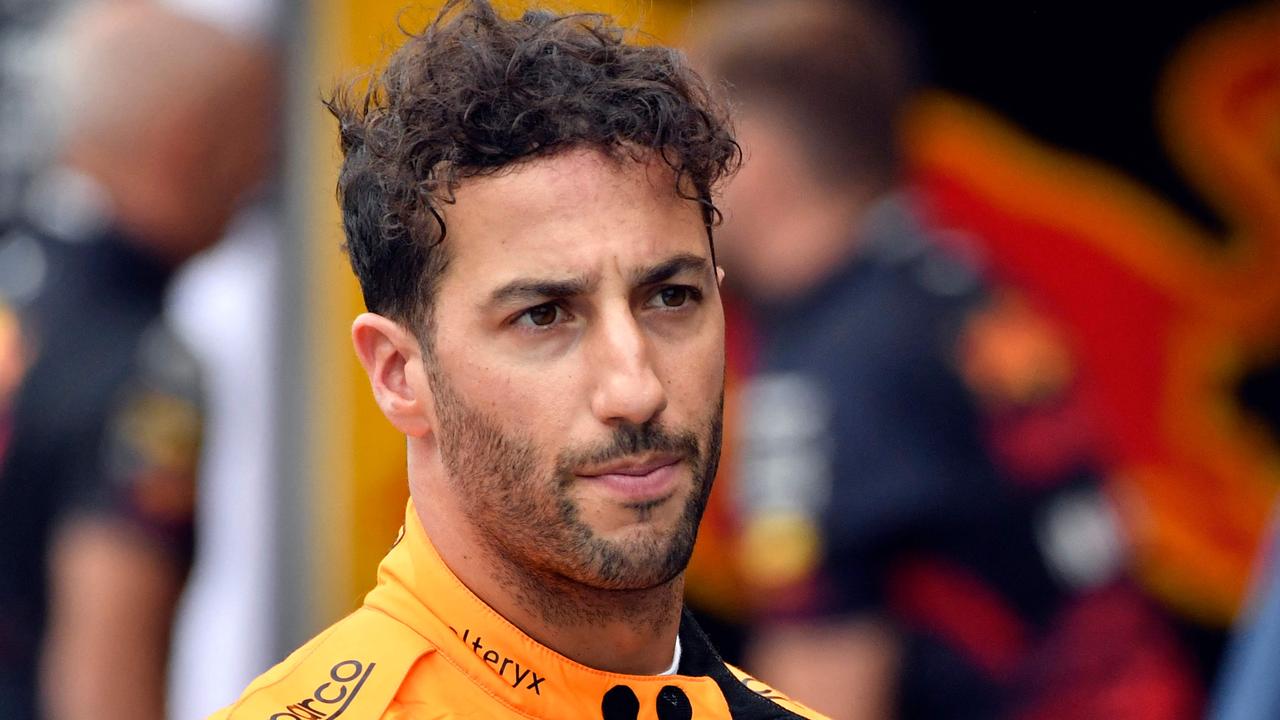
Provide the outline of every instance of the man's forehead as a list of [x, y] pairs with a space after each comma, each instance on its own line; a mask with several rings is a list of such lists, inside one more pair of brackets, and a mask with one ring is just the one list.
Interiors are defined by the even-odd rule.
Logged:
[[501, 174], [470, 179], [459, 185], [454, 202], [444, 209], [452, 265], [466, 274], [480, 270], [486, 277], [484, 284], [496, 286], [522, 276], [541, 275], [576, 276], [619, 274], [627, 276], [679, 254], [710, 257], [700, 205], [676, 194], [674, 172], [652, 161], [610, 157], [593, 150], [575, 150], [523, 163]]
[[612, 152], [590, 147], [573, 147], [549, 155], [520, 160], [498, 171], [461, 180], [454, 191], [454, 201], [443, 208], [446, 219], [470, 202], [483, 202], [496, 196], [503, 197], [514, 205], [551, 209], [563, 206], [565, 201], [576, 203], [622, 195], [649, 195], [655, 200], [674, 203], [680, 200], [674, 172], [655, 151], [622, 149]]

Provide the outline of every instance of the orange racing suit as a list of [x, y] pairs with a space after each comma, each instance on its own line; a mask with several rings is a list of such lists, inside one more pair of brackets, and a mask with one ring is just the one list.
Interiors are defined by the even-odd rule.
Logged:
[[369, 720], [443, 720], [447, 718], [587, 718], [605, 720], [728, 720], [823, 717], [722, 661], [687, 613], [679, 629], [681, 652], [677, 675], [640, 676], [609, 673], [585, 667], [537, 643], [472, 594], [438, 557], [410, 504], [401, 538], [379, 566], [377, 587], [366, 596], [363, 606], [325, 631], [256, 680], [236, 703], [214, 715], [213, 720]]

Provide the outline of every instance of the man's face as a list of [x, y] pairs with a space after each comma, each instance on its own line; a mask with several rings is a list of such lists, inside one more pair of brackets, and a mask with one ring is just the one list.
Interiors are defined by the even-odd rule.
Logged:
[[700, 208], [675, 194], [672, 173], [660, 164], [610, 160], [591, 150], [574, 150], [526, 163], [500, 175], [466, 180], [456, 191], [456, 203], [445, 207], [450, 261], [439, 288], [433, 315], [433, 350], [426, 363], [435, 402], [435, 426], [442, 457], [456, 499], [492, 550], [522, 567], [599, 588], [640, 589], [663, 584], [685, 568], [718, 459], [724, 367], [724, 320]]

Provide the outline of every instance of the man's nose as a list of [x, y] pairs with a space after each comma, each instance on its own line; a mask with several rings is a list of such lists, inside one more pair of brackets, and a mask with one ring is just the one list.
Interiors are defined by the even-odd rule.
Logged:
[[651, 355], [651, 344], [630, 312], [618, 312], [614, 316], [605, 318], [597, 328], [593, 358], [597, 380], [592, 399], [592, 411], [600, 421], [609, 424], [628, 423], [639, 425], [652, 419], [665, 409], [667, 402], [666, 390], [655, 371]]

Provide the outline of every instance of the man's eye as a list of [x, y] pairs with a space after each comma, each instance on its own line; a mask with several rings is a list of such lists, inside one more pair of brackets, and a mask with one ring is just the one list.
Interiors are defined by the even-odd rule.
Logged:
[[538, 327], [544, 327], [552, 325], [558, 318], [560, 314], [560, 309], [556, 304], [548, 303], [530, 308], [520, 315], [517, 321], [528, 325], [532, 325]]
[[688, 293], [686, 288], [680, 287], [669, 287], [663, 289], [660, 293], [660, 297], [664, 305], [670, 307], [677, 307], [683, 305], [688, 298]]
[[654, 304], [669, 308], [675, 308], [683, 306], [691, 300], [697, 300], [697, 291], [687, 286], [669, 286], [661, 289], [654, 297]]

